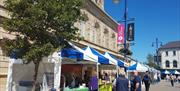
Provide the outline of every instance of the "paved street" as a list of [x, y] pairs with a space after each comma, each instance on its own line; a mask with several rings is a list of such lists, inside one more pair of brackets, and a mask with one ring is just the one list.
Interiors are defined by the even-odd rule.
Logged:
[[[167, 82], [163, 80], [161, 82], [157, 84], [151, 85], [150, 90], [151, 91], [180, 91], [180, 83], [175, 83], [175, 85], [176, 86], [172, 87], [170, 82]], [[142, 88], [143, 90], [141, 91], [145, 91], [144, 87]]]

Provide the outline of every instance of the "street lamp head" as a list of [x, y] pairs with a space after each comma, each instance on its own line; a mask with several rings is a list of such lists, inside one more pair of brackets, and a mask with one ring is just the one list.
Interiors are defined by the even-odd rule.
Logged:
[[113, 0], [114, 3], [117, 4], [121, 1], [119, 0]]

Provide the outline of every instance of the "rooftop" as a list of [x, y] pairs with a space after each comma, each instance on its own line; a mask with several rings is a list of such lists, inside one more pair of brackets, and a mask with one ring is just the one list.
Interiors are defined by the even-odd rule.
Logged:
[[178, 48], [180, 48], [180, 41], [171, 41], [173, 42], [168, 42], [168, 43], [164, 45], [159, 48], [160, 50], [163, 49]]

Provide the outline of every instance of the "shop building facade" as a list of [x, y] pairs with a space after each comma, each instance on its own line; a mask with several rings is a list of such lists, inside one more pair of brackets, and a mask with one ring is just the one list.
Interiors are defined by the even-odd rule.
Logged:
[[[79, 34], [80, 32], [80, 36], [84, 38], [84, 40], [77, 43], [87, 45], [101, 51], [105, 52], [109, 52], [114, 55], [118, 55], [119, 47], [117, 45], [117, 25], [118, 25], [116, 21], [111, 18], [103, 9], [103, 7], [97, 6], [102, 4], [97, 3], [95, 2], [99, 0], [87, 0], [86, 1], [85, 5], [86, 4], [84, 9], [82, 9], [83, 14], [85, 14], [88, 18], [88, 20], [86, 21], [81, 21], [76, 23], [75, 26], [76, 26], [80, 29]], [[99, 1], [103, 2], [103, 0], [101, 0]]]
[[[2, 50], [2, 47], [1, 46], [4, 44], [0, 43], [0, 87], [0, 91], [5, 91], [7, 79], [7, 75], [9, 63], [9, 57], [5, 56], [5, 55]], [[3, 19], [8, 18], [9, 18], [7, 11], [7, 10], [4, 6], [3, 1], [4, 3], [4, 0], [0, 0], [0, 41], [4, 40], [2, 39], [4, 38], [8, 38], [13, 39], [15, 36], [15, 34], [10, 34], [6, 31], [3, 29], [2, 25]]]
[[172, 41], [174, 42], [170, 42], [164, 45], [159, 48], [159, 55], [161, 56], [160, 65], [161, 69], [164, 70], [166, 69], [171, 71], [172, 70], [179, 70], [180, 72], [180, 41]]
[[[85, 8], [84, 8], [81, 10], [83, 14], [85, 14], [87, 18], [87, 21], [82, 21], [75, 23], [75, 26], [79, 28], [79, 35], [85, 39], [82, 41], [77, 41], [73, 43], [82, 48], [86, 46], [90, 46], [90, 47], [94, 48], [102, 53], [107, 52], [108, 52], [114, 55], [119, 58], [123, 58], [123, 56], [118, 53], [118, 52], [121, 47], [118, 47], [117, 44], [117, 27], [118, 23], [109, 16], [104, 10], [104, 0], [86, 0], [85, 3]], [[9, 57], [5, 56], [5, 55], [1, 49], [1, 46], [0, 48], [0, 91], [5, 91], [8, 68], [9, 61]], [[3, 2], [6, 0], [0, 0], [0, 40], [3, 40], [3, 38], [11, 38], [11, 39], [15, 38], [16, 35], [14, 34], [10, 34], [6, 31], [4, 30], [2, 26], [2, 22], [4, 18], [9, 18], [7, 11], [8, 10], [4, 7]]]

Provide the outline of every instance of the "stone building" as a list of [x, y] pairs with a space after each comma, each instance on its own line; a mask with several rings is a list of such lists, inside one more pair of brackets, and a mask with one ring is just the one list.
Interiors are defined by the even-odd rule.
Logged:
[[[108, 52], [114, 55], [119, 58], [120, 58], [124, 57], [118, 53], [118, 50], [121, 48], [117, 46], [117, 22], [110, 17], [104, 10], [104, 0], [86, 0], [85, 7], [86, 8], [82, 9], [82, 13], [86, 15], [87, 17], [87, 21], [84, 21], [78, 22], [75, 24], [80, 30], [79, 32], [82, 37], [84, 37], [84, 40], [82, 41], [74, 42], [77, 46], [82, 47], [89, 46], [94, 48], [102, 53], [104, 52]], [[0, 91], [5, 91], [5, 90], [7, 75], [8, 68], [9, 58], [4, 55], [0, 46]], [[17, 35], [13, 34], [10, 34], [3, 29], [2, 24], [2, 20], [5, 18], [9, 18], [8, 13], [7, 15], [7, 10], [4, 6], [2, 2], [6, 0], [0, 0], [0, 40], [3, 40], [3, 38], [12, 38], [12, 39]]]
[[180, 72], [180, 41], [171, 41], [173, 42], [168, 42], [168, 43], [159, 48], [159, 55], [161, 56], [160, 65], [161, 69], [164, 70], [166, 69], [171, 71], [172, 70], [179, 70]]
[[[3, 50], [2, 52], [1, 47], [2, 44], [0, 44], [0, 91], [5, 91], [6, 84], [7, 78], [8, 66], [9, 62], [9, 58], [3, 54]], [[9, 18], [7, 11], [7, 10], [4, 6], [3, 1], [4, 3], [4, 0], [0, 0], [0, 41], [4, 39], [2, 38], [9, 38], [13, 39], [15, 36], [14, 34], [10, 34], [6, 31], [3, 29], [2, 24], [4, 18]]]

